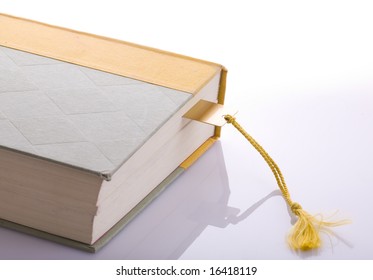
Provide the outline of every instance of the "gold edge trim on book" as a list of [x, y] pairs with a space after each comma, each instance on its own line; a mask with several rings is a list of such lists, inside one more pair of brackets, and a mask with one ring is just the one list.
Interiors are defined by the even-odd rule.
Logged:
[[76, 30], [64, 27], [54, 25], [34, 20], [15, 16], [3, 13], [0, 12], [0, 17], [4, 16], [5, 17], [12, 18], [17, 20], [26, 21], [32, 23], [38, 24], [57, 29], [89, 36], [94, 37], [105, 40], [116, 42], [122, 44], [130, 45], [137, 48], [147, 49], [147, 50], [165, 54], [178, 57], [189, 60], [193, 60], [193, 61], [211, 65], [219, 67], [223, 67], [222, 65], [209, 61], [184, 55], [163, 50], [155, 48], [134, 43], [125, 41], [122, 40], [104, 36]]
[[216, 137], [211, 137], [208, 139], [196, 150], [185, 160], [178, 166], [182, 168], [184, 169], [187, 169], [201, 156], [216, 142], [218, 138]]
[[101, 36], [78, 31], [0, 13], [0, 45], [13, 48], [48, 57], [57, 59], [111, 73], [195, 94], [218, 72], [222, 69], [221, 65], [177, 54]]
[[[221, 75], [220, 79], [218, 97], [218, 104], [224, 105], [225, 96], [226, 90], [227, 80], [227, 76], [228, 70], [224, 67], [222, 67], [221, 71]], [[215, 137], [219, 138], [221, 135], [221, 127], [219, 126], [215, 126]]]
[[[201, 156], [220, 138], [221, 134], [221, 127], [219, 126], [215, 126], [215, 129], [214, 136], [208, 139], [193, 153], [185, 160], [178, 166], [185, 169], [189, 168], [200, 156]], [[224, 105], [225, 95], [226, 91], [227, 77], [227, 72], [228, 72], [226, 68], [222, 66], [221, 70], [219, 86], [218, 99], [218, 103], [222, 105]]]

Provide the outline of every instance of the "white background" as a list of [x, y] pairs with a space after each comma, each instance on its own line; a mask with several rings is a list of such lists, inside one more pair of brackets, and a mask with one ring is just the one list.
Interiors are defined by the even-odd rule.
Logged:
[[373, 253], [373, 193], [373, 146], [373, 5], [371, 1], [298, 1], [223, 1], [217, 0], [161, 1], [81, 1], [0, 0], [1, 12], [175, 52], [223, 64], [229, 69], [226, 104], [239, 109], [238, 121], [264, 146], [283, 171], [292, 197], [311, 213], [324, 213], [326, 217], [338, 211], [334, 218], [349, 218], [352, 224], [335, 229], [335, 236], [324, 236], [324, 246], [321, 250], [305, 253], [292, 252], [286, 245], [286, 236], [292, 221], [284, 201], [278, 192], [276, 183], [269, 169], [260, 157], [232, 127], [225, 126], [219, 143], [172, 185], [170, 189], [149, 207], [101, 252], [92, 255], [0, 228], [0, 258], [7, 259], [45, 258], [50, 259], [300, 259], [373, 259]]

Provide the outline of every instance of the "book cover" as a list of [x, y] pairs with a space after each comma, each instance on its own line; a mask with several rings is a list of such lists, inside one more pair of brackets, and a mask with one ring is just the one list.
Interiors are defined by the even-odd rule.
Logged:
[[[224, 99], [226, 70], [220, 65], [120, 41], [52, 26], [6, 15], [0, 15], [0, 124], [1, 182], [0, 211], [1, 225], [76, 247], [94, 251], [101, 247], [179, 174], [190, 165], [213, 143], [220, 133], [220, 129], [196, 123], [181, 117], [201, 99], [222, 104]], [[94, 232], [86, 236], [92, 227]]]

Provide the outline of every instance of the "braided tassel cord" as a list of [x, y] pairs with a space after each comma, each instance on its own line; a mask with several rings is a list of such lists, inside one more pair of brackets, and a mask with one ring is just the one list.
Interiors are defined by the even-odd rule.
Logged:
[[331, 232], [326, 228], [337, 226], [348, 223], [348, 221], [332, 222], [326, 222], [316, 217], [309, 214], [305, 211], [302, 208], [298, 203], [292, 201], [283, 176], [278, 166], [263, 148], [239, 125], [234, 117], [230, 115], [225, 115], [224, 119], [235, 127], [251, 144], [260, 154], [264, 159], [270, 168], [276, 179], [278, 185], [286, 202], [292, 211], [298, 218], [297, 222], [294, 225], [288, 237], [288, 242], [290, 247], [295, 250], [306, 250], [315, 249], [321, 246], [320, 231]]

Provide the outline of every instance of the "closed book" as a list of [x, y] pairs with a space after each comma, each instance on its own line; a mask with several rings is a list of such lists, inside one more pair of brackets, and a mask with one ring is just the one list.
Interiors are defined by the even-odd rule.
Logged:
[[215, 142], [220, 135], [220, 128], [186, 118], [187, 112], [199, 110], [201, 102], [223, 105], [225, 92], [226, 70], [221, 65], [117, 40], [67, 29], [7, 15], [0, 15], [0, 225], [78, 248], [94, 252], [103, 246], [138, 213]]

